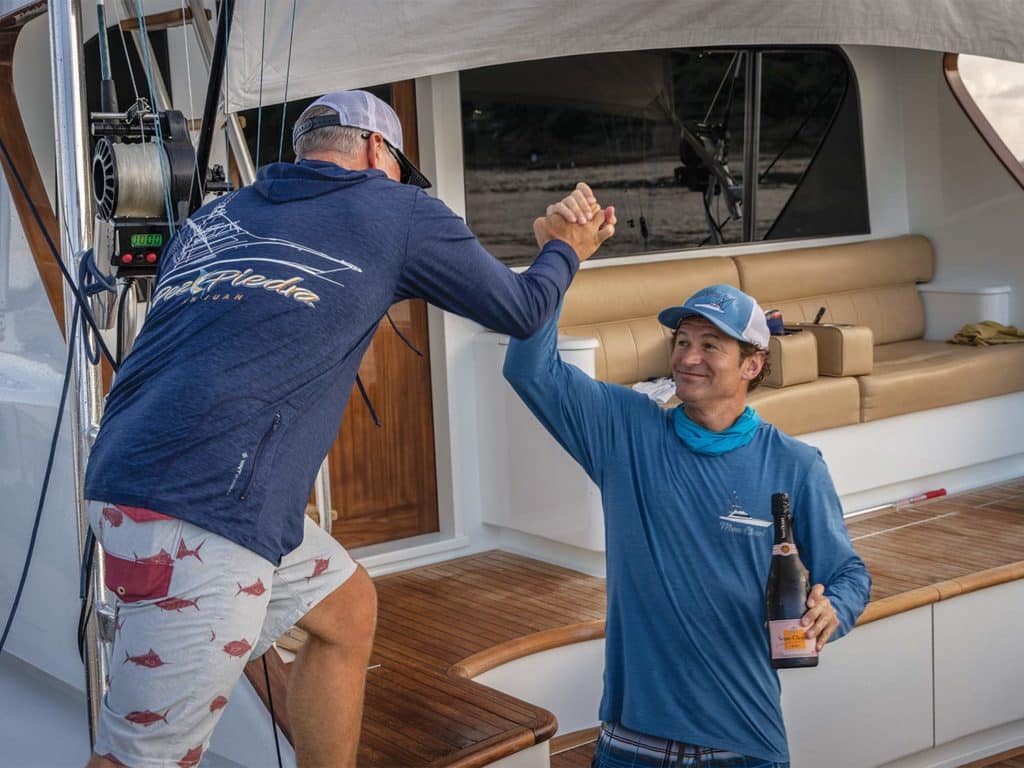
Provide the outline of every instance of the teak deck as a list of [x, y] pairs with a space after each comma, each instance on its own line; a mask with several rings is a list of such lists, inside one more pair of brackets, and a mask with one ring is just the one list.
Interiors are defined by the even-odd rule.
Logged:
[[[415, 768], [419, 766], [479, 766], [552, 737], [557, 725], [553, 716], [544, 710], [479, 684], [465, 677], [531, 650], [552, 646], [568, 636], [578, 640], [603, 635], [604, 580], [503, 551], [492, 551], [378, 578], [379, 622], [367, 689], [359, 763], [361, 767]], [[1010, 483], [898, 509], [888, 509], [849, 520], [850, 535], [873, 576], [872, 602], [861, 621], [867, 622], [952, 596], [1024, 576], [1024, 478]], [[281, 710], [288, 667], [274, 654], [268, 654], [277, 716], [287, 734], [287, 722]], [[586, 764], [589, 746], [556, 755], [551, 764], [566, 768]], [[263, 696], [263, 668], [257, 660], [246, 669], [250, 680]]]

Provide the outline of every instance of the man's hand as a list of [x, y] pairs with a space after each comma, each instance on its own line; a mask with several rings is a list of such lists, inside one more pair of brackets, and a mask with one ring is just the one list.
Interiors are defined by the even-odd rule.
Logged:
[[602, 243], [613, 235], [617, 221], [613, 207], [602, 209], [597, 203], [589, 186], [581, 182], [572, 193], [561, 201], [548, 207], [547, 216], [536, 219], [533, 225], [538, 248], [553, 239], [563, 240], [573, 247], [581, 262], [595, 253]]
[[557, 203], [548, 206], [546, 210], [547, 217], [557, 213], [569, 223], [587, 224], [595, 217], [593, 211], [597, 201], [590, 187], [584, 182], [579, 182], [570, 194]]
[[808, 610], [801, 619], [801, 625], [807, 628], [805, 633], [808, 638], [817, 638], [816, 648], [818, 652], [822, 650], [829, 639], [839, 626], [839, 621], [835, 610], [829, 598], [824, 595], [825, 585], [817, 584], [812, 587], [807, 599]]

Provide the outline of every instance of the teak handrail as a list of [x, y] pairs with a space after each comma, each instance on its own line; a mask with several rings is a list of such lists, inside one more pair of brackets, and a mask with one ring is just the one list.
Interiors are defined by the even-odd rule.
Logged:
[[985, 142], [1021, 188], [1024, 189], [1024, 168], [982, 112], [964, 83], [959, 71], [959, 53], [946, 53], [943, 60], [943, 67], [947, 83], [954, 97], [964, 113], [973, 124]]

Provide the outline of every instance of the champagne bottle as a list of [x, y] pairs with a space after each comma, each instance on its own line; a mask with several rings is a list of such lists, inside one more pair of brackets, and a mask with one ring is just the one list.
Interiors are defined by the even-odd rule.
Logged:
[[809, 587], [806, 571], [800, 563], [792, 532], [789, 496], [785, 493], [775, 493], [772, 497], [772, 512], [774, 523], [774, 539], [772, 559], [766, 589], [766, 613], [770, 652], [773, 668], [815, 667], [818, 662], [815, 638], [807, 638], [799, 620], [807, 610], [806, 603]]

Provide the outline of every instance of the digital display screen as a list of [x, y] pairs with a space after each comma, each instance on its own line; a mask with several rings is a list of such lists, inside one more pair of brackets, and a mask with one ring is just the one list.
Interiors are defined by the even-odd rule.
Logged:
[[160, 233], [137, 233], [130, 236], [130, 246], [133, 248], [141, 248], [162, 247], [164, 240], [164, 236]]

